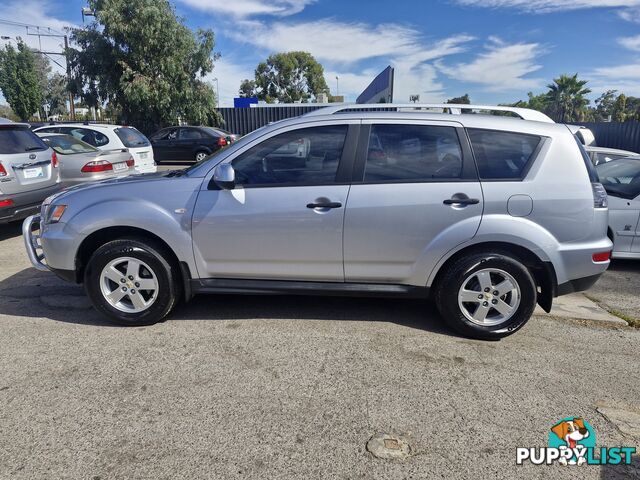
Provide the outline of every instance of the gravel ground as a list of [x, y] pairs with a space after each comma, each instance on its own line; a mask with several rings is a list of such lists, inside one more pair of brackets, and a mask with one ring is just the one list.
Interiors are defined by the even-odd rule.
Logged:
[[[640, 330], [536, 317], [520, 333], [499, 342], [479, 342], [456, 337], [442, 327], [440, 319], [428, 302], [380, 299], [202, 296], [177, 310], [168, 321], [148, 328], [111, 327], [90, 307], [80, 288], [28, 267], [16, 226], [0, 228], [0, 478], [35, 479], [198, 478], [242, 479], [413, 478], [577, 478], [640, 478], [640, 460], [636, 456], [632, 467], [515, 466], [516, 446], [546, 446], [549, 428], [564, 416], [582, 416], [594, 426], [599, 446], [638, 446], [640, 438], [623, 432], [595, 410], [599, 405], [640, 412], [639, 351]], [[632, 309], [640, 274], [635, 266], [616, 267], [593, 290], [619, 307]], [[364, 449], [369, 437], [379, 433], [399, 433], [409, 439], [414, 453], [406, 460], [380, 460]]]
[[604, 307], [615, 314], [635, 320], [640, 327], [640, 260], [615, 260], [607, 272], [601, 278], [598, 282], [587, 294], [590, 298], [597, 301]]

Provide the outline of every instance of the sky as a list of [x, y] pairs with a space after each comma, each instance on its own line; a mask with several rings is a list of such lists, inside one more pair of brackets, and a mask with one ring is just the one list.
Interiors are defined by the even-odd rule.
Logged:
[[[191, 29], [211, 28], [216, 36], [215, 51], [221, 55], [208, 79], [219, 90], [221, 106], [231, 106], [243, 78], [253, 78], [256, 65], [275, 52], [298, 50], [309, 51], [324, 67], [326, 80], [333, 94], [345, 95], [347, 101], [354, 101], [376, 75], [388, 65], [395, 67], [395, 102], [409, 102], [409, 95], [420, 95], [420, 102], [438, 102], [468, 93], [474, 103], [497, 104], [526, 98], [528, 92], [541, 93], [552, 80], [561, 74], [579, 74], [593, 91], [592, 100], [608, 89], [616, 89], [628, 95], [640, 96], [640, 0], [259, 0], [174, 0], [176, 12]], [[0, 0], [0, 19], [48, 27], [60, 31], [65, 27], [82, 25], [81, 7], [86, 6], [86, 0]], [[33, 47], [38, 47], [38, 37], [26, 34], [26, 28], [0, 23], [0, 35], [21, 36]], [[41, 37], [42, 48], [59, 52], [62, 39], [54, 37]]]

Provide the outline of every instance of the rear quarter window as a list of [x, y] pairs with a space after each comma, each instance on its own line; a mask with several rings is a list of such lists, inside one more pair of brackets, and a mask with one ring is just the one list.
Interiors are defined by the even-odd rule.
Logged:
[[0, 127], [0, 154], [15, 154], [33, 151], [40, 151], [48, 149], [47, 145], [35, 134], [32, 131], [25, 127]]
[[486, 180], [519, 180], [523, 178], [542, 140], [540, 136], [511, 132], [477, 129], [467, 129], [473, 151], [477, 164], [480, 178]]
[[143, 147], [151, 145], [149, 141], [144, 135], [134, 128], [126, 127], [118, 128], [114, 130], [116, 134], [122, 142], [126, 148], [129, 148]]

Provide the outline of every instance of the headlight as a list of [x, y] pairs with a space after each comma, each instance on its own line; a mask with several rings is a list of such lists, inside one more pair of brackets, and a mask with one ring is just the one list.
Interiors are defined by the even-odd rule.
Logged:
[[65, 211], [67, 207], [66, 205], [51, 205], [49, 209], [47, 223], [55, 223], [59, 222]]

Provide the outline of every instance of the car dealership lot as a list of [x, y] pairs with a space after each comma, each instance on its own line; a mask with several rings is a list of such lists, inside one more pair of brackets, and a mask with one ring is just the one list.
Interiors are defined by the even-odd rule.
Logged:
[[[29, 267], [16, 224], [0, 228], [0, 478], [480, 478], [549, 477], [549, 467], [558, 478], [575, 478], [575, 471], [561, 467], [515, 466], [516, 447], [545, 447], [550, 426], [565, 416], [582, 416], [595, 427], [599, 446], [639, 446], [640, 438], [626, 435], [595, 410], [599, 405], [640, 411], [639, 353], [640, 330], [536, 316], [520, 333], [499, 342], [482, 342], [456, 337], [442, 327], [433, 307], [423, 301], [349, 298], [205, 296], [177, 309], [165, 323], [143, 328], [128, 329], [109, 326], [90, 306], [81, 288]], [[640, 286], [640, 263], [616, 263], [589, 294], [629, 314], [640, 312], [637, 296]], [[388, 432], [408, 435], [414, 454], [404, 461], [376, 460], [365, 450], [366, 442], [373, 434]], [[640, 474], [637, 456], [632, 467], [579, 467], [583, 478], [624, 478]]]

